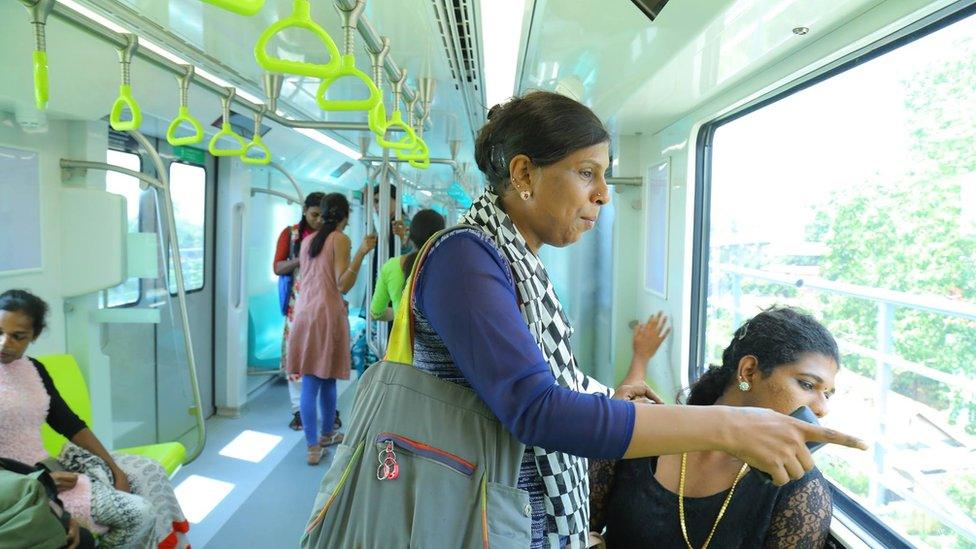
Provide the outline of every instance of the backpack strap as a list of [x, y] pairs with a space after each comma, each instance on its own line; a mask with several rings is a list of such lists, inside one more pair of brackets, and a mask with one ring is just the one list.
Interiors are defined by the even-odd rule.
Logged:
[[417, 276], [426, 260], [430, 251], [441, 238], [454, 231], [461, 229], [468, 229], [483, 230], [475, 226], [462, 224], [453, 226], [438, 232], [428, 239], [418, 251], [414, 264], [405, 284], [398, 308], [395, 315], [392, 331], [388, 342], [385, 360], [409, 365], [413, 365], [414, 317], [412, 304]]

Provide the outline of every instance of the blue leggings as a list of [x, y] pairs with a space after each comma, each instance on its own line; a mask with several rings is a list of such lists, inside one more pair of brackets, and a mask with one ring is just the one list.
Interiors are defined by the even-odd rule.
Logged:
[[316, 398], [318, 395], [322, 411], [322, 423], [321, 434], [326, 435], [332, 432], [334, 425], [337, 401], [336, 384], [336, 379], [324, 379], [311, 375], [302, 375], [302, 388], [300, 406], [300, 412], [305, 436], [308, 446], [318, 444], [318, 439], [316, 434], [317, 420]]

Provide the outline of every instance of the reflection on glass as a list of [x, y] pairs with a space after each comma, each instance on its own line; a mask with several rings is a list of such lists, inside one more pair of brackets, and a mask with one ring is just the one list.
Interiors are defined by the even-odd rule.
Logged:
[[[140, 232], [140, 203], [142, 192], [138, 179], [121, 173], [108, 171], [106, 175], [106, 191], [121, 195], [126, 199], [127, 208], [128, 232]], [[137, 303], [140, 297], [140, 286], [138, 278], [130, 278], [118, 286], [107, 290], [107, 307], [130, 305]], [[141, 171], [141, 159], [137, 154], [112, 150], [107, 150], [107, 163], [137, 172]]]
[[[204, 261], [206, 182], [206, 170], [199, 166], [174, 162], [170, 166], [170, 186], [182, 265], [185, 289], [188, 293], [204, 287]], [[167, 258], [167, 262], [170, 266], [169, 277], [169, 291], [174, 294], [177, 292], [175, 273], [172, 268], [171, 259]]]

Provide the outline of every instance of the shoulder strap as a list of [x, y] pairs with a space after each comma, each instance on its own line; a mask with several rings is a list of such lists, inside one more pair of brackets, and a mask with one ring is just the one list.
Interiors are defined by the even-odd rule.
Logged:
[[416, 278], [435, 243], [448, 234], [459, 229], [469, 229], [482, 230], [478, 227], [464, 224], [452, 226], [435, 234], [418, 250], [413, 266], [404, 286], [403, 293], [396, 312], [393, 326], [387, 347], [387, 352], [385, 360], [409, 365], [413, 364], [414, 319], [412, 307]]
[[300, 224], [297, 224], [290, 227], [289, 259], [294, 259], [299, 256], [301, 242], [300, 231]]

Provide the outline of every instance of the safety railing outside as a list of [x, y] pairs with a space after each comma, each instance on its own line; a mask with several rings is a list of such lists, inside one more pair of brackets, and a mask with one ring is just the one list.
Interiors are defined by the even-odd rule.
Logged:
[[[954, 530], [957, 535], [976, 544], [976, 522], [940, 490], [931, 486], [923, 471], [930, 465], [921, 453], [909, 459], [899, 459], [893, 464], [894, 453], [906, 451], [895, 448], [891, 441], [892, 430], [899, 427], [890, 423], [892, 384], [894, 373], [907, 372], [942, 383], [973, 400], [976, 396], [976, 378], [947, 372], [901, 358], [894, 353], [895, 309], [904, 308], [938, 314], [950, 318], [976, 321], [976, 305], [936, 296], [928, 296], [845, 283], [818, 278], [771, 272], [724, 263], [710, 265], [710, 279], [715, 280], [725, 274], [730, 294], [724, 301], [720, 295], [709, 295], [709, 306], [727, 310], [732, 316], [732, 327], [738, 326], [751, 315], [743, 307], [743, 297], [771, 297], [763, 294], [753, 295], [743, 292], [743, 280], [758, 281], [796, 290], [862, 300], [877, 304], [876, 340], [873, 347], [838, 338], [842, 353], [875, 360], [876, 443], [872, 446], [873, 470], [868, 477], [868, 502], [875, 510], [881, 509], [893, 499], [901, 499], [911, 503]], [[976, 459], [976, 447], [962, 448], [962, 464]], [[824, 318], [825, 322], [829, 325], [831, 318]]]

